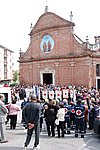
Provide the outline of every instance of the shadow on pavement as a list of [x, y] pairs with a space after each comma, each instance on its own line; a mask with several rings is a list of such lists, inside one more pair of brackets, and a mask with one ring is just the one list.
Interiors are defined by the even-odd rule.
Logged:
[[100, 140], [99, 136], [98, 136], [94, 133], [93, 132], [90, 134], [85, 134], [88, 135], [88, 137], [86, 136], [84, 139], [85, 144], [84, 147], [85, 148], [89, 150], [100, 150]]

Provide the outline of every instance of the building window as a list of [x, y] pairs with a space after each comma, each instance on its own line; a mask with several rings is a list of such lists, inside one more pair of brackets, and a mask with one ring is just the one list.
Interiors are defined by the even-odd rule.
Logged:
[[96, 76], [100, 76], [100, 64], [97, 64], [96, 67]]
[[7, 57], [7, 49], [4, 49], [4, 57]]
[[4, 57], [4, 64], [7, 64], [7, 57]]
[[7, 71], [7, 65], [4, 65], [4, 73], [8, 72]]
[[7, 79], [7, 73], [8, 72], [4, 73], [4, 79]]

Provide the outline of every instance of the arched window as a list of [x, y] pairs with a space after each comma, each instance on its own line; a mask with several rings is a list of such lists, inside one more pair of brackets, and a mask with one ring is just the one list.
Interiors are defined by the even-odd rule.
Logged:
[[47, 34], [48, 35], [44, 35], [41, 42], [40, 47], [43, 52], [49, 52], [53, 49], [54, 45], [54, 41], [51, 36]]
[[100, 76], [100, 64], [97, 64], [96, 67], [96, 76]]

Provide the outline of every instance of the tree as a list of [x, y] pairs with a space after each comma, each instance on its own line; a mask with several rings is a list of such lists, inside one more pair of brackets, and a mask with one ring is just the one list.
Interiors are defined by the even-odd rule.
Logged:
[[16, 70], [13, 75], [13, 82], [17, 83], [19, 80], [19, 72], [20, 71]]

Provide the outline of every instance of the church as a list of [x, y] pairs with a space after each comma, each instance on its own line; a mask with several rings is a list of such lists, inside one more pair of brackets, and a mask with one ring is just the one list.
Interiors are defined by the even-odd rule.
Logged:
[[20, 84], [44, 84], [49, 85], [47, 84], [59, 85], [61, 86], [66, 85], [66, 86], [70, 84], [78, 86], [81, 85], [88, 87], [95, 87], [100, 90], [100, 36], [96, 36], [94, 37], [95, 41], [95, 44], [90, 44], [88, 38], [88, 36], [85, 42], [80, 39], [74, 32], [74, 28], [75, 24], [72, 20], [72, 11], [70, 17], [70, 21], [65, 19], [54, 13], [48, 11], [48, 7], [46, 5], [45, 11], [38, 19], [33, 28], [31, 25], [31, 30], [29, 34], [30, 38], [30, 43], [26, 52], [20, 52], [19, 62], [20, 76]]

